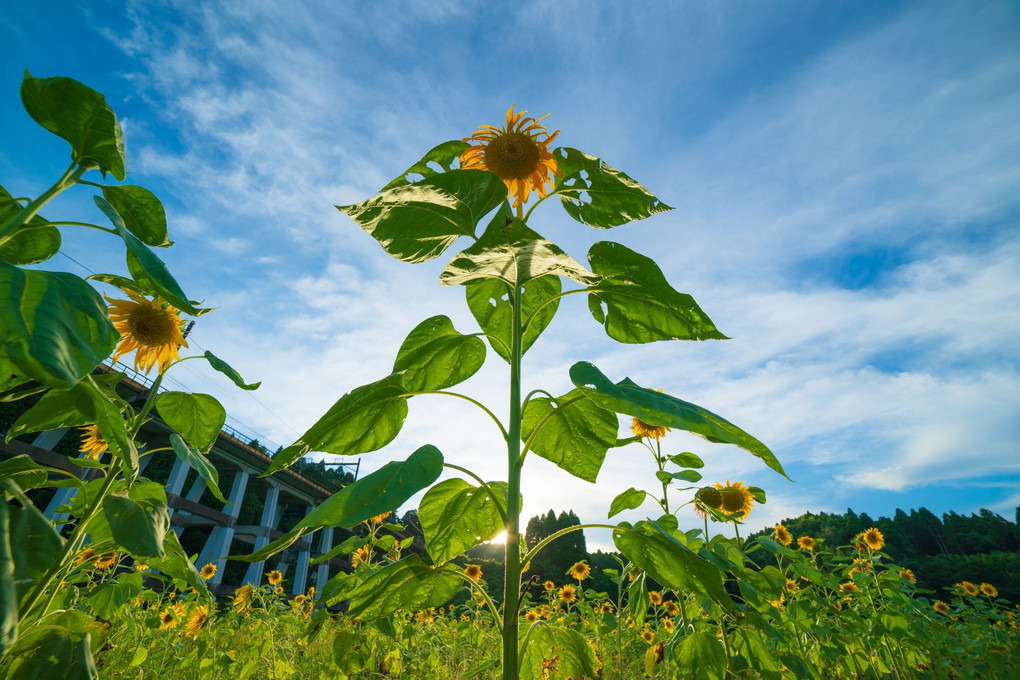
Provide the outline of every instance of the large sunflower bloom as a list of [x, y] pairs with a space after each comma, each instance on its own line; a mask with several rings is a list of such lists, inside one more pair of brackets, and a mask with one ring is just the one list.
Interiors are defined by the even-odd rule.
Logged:
[[560, 599], [565, 603], [570, 604], [576, 600], [576, 590], [573, 585], [567, 584], [560, 588], [558, 594]]
[[774, 537], [782, 546], [789, 546], [792, 542], [793, 538], [792, 535], [786, 527], [781, 524], [776, 524], [774, 530]]
[[528, 201], [531, 190], [535, 191], [544, 199], [547, 195], [546, 183], [551, 185], [550, 175], [559, 176], [559, 168], [547, 146], [558, 136], [559, 131], [549, 134], [540, 121], [550, 114], [537, 119], [524, 117], [525, 111], [515, 113], [513, 105], [507, 110], [505, 126], [499, 128], [489, 125], [481, 125], [473, 135], [462, 141], [475, 143], [462, 153], [460, 159], [462, 168], [488, 170], [499, 176], [508, 187], [508, 195], [514, 197], [514, 208]]
[[721, 505], [718, 509], [728, 515], [731, 519], [739, 521], [745, 519], [751, 512], [754, 500], [749, 490], [743, 486], [742, 482], [731, 483], [728, 479], [726, 485], [715, 483], [715, 488], [719, 490], [721, 497]]
[[204, 605], [199, 605], [189, 614], [184, 630], [184, 634], [193, 638], [196, 638], [208, 619], [208, 608]]
[[179, 346], [188, 347], [181, 329], [183, 323], [177, 310], [157, 299], [149, 300], [130, 291], [125, 291], [131, 300], [107, 299], [110, 304], [110, 320], [122, 337], [112, 357], [114, 361], [136, 349], [134, 367], [146, 373], [156, 364], [160, 372], [164, 371], [172, 361], [180, 359]]
[[590, 566], [584, 561], [576, 562], [567, 573], [567, 575], [579, 581], [587, 579], [591, 572]]
[[636, 436], [643, 437], [647, 437], [653, 439], [658, 440], [671, 430], [665, 426], [657, 426], [651, 425], [635, 417], [632, 423], [632, 430]]
[[482, 575], [482, 569], [477, 565], [467, 565], [464, 570], [464, 574], [473, 581], [477, 582], [481, 579]]
[[872, 527], [860, 533], [856, 538], [856, 540], [866, 545], [869, 550], [876, 551], [881, 550], [884, 545], [884, 537], [880, 530], [874, 527]]
[[97, 425], [88, 425], [83, 427], [82, 439], [79, 447], [79, 451], [84, 457], [98, 461], [102, 454], [106, 451], [108, 447], [106, 442], [99, 431]]

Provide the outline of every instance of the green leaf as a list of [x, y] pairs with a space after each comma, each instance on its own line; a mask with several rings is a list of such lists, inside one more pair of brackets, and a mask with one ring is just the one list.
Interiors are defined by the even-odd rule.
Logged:
[[371, 663], [373, 649], [368, 635], [352, 630], [342, 630], [335, 635], [333, 643], [333, 660], [342, 673], [347, 674], [359, 673], [366, 669]]
[[444, 285], [462, 285], [485, 279], [498, 278], [512, 287], [521, 285], [533, 279], [548, 275], [564, 276], [584, 285], [596, 284], [599, 279], [557, 246], [529, 228], [523, 221], [515, 218], [508, 223], [501, 212], [490, 223], [479, 240], [455, 256], [440, 275], [440, 283]]
[[452, 478], [435, 485], [425, 493], [419, 507], [419, 517], [426, 541], [426, 549], [436, 564], [441, 565], [458, 556], [468, 549], [496, 536], [505, 527], [499, 511], [506, 509], [506, 488], [502, 483], [490, 482], [489, 486], [496, 498], [490, 495], [482, 486], [473, 486], [461, 478]]
[[19, 615], [17, 589], [14, 575], [15, 569], [15, 563], [12, 551], [9, 507], [4, 495], [0, 492], [0, 656], [5, 655], [10, 647], [14, 644], [18, 636]]
[[[117, 610], [124, 604], [138, 595], [142, 591], [141, 574], [122, 574], [116, 582], [100, 585], [91, 593], [87, 599], [88, 604], [97, 616], [106, 619], [111, 619]], [[124, 580], [123, 576], [138, 576], [138, 579]]]
[[522, 437], [535, 453], [570, 473], [589, 482], [595, 482], [608, 449], [615, 445], [619, 426], [616, 414], [602, 407], [576, 389], [554, 400], [543, 398], [532, 398], [525, 406], [522, 422]]
[[[655, 522], [646, 521], [633, 530], [625, 528], [614, 532], [614, 542], [619, 550], [650, 576], [664, 586], [679, 591], [700, 593], [710, 598], [725, 609], [732, 609], [733, 603], [723, 585], [722, 572], [711, 563], [696, 554], [677, 540]], [[647, 533], [641, 530], [641, 526], [650, 528], [655, 533]]]
[[[78, 403], [87, 388], [79, 385], [69, 390], [50, 389], [30, 408], [21, 414], [8, 431], [6, 436], [8, 440], [23, 434], [63, 428], [79, 427], [95, 422], [78, 409]], [[109, 396], [117, 382], [124, 378], [124, 373], [92, 376], [92, 380], [106, 388], [105, 393]]]
[[212, 447], [225, 424], [226, 412], [224, 408], [216, 398], [207, 394], [178, 392], [164, 392], [155, 399], [155, 408], [164, 422], [179, 433], [190, 444], [201, 453], [208, 453]]
[[599, 159], [572, 148], [562, 147], [554, 150], [553, 155], [558, 165], [560, 173], [552, 193], [559, 195], [567, 213], [577, 221], [598, 228], [610, 228], [673, 209], [660, 201], [639, 183]]
[[260, 562], [288, 547], [303, 536], [311, 533], [322, 527], [352, 527], [370, 518], [398, 507], [416, 493], [432, 484], [439, 476], [443, 468], [443, 456], [434, 446], [426, 445], [417, 450], [405, 461], [391, 461], [378, 470], [345, 487], [318, 506], [297, 523], [293, 529], [253, 554], [230, 558], [248, 562]]
[[578, 362], [571, 367], [570, 376], [573, 383], [594, 401], [607, 409], [635, 417], [650, 425], [670, 427], [685, 430], [715, 443], [727, 443], [737, 445], [763, 460], [768, 466], [785, 477], [787, 476], [778, 460], [764, 444], [723, 418], [699, 406], [653, 390], [640, 387], [628, 378], [614, 385], [596, 366], [586, 362]]
[[29, 501], [22, 507], [10, 506], [10, 534], [11, 548], [14, 560], [14, 580], [39, 579], [59, 557], [64, 546], [65, 541], [57, 532], [53, 524]]
[[[491, 346], [505, 361], [509, 362], [509, 348], [511, 344], [512, 318], [513, 313], [509, 287], [500, 279], [489, 279], [465, 286], [468, 307], [484, 333], [499, 339], [487, 338]], [[559, 276], [546, 276], [527, 282], [522, 289], [522, 321], [525, 325], [522, 341], [522, 354], [527, 351], [551, 322], [558, 308], [559, 302], [558, 296], [561, 292], [561, 282]]]
[[101, 273], [88, 276], [85, 280], [95, 280], [113, 286], [122, 290], [133, 292], [141, 296], [155, 296], [155, 291], [149, 287], [143, 287], [133, 280], [119, 275]]
[[696, 483], [702, 479], [702, 475], [695, 470], [688, 469], [677, 472], [671, 474], [672, 478], [681, 480], [692, 483]]
[[177, 433], [170, 435], [170, 442], [176, 456], [198, 472], [199, 476], [206, 482], [208, 488], [218, 500], [224, 503], [228, 503], [218, 486], [218, 472], [216, 468], [207, 457], [188, 445]]
[[99, 294], [80, 278], [67, 273], [25, 270], [0, 262], [0, 352], [25, 375], [51, 387], [70, 388], [112, 353], [120, 336], [107, 317], [107, 308]]
[[714, 633], [703, 631], [697, 631], [677, 638], [677, 648], [673, 655], [680, 669], [685, 676], [703, 678], [707, 680], [724, 680], [726, 668], [726, 654], [724, 648], [719, 642]]
[[111, 493], [103, 499], [103, 512], [110, 525], [114, 540], [132, 556], [165, 558], [163, 545], [165, 536], [170, 524], [165, 492], [161, 484], [153, 482], [138, 481], [127, 490]]
[[66, 77], [34, 78], [26, 71], [21, 88], [21, 94], [23, 105], [32, 118], [44, 128], [68, 141], [72, 148], [72, 160], [78, 164], [96, 163], [104, 174], [108, 172], [122, 182], [125, 177], [123, 135], [115, 114], [106, 102], [104, 96], [79, 82]]
[[589, 287], [589, 308], [595, 320], [604, 325], [608, 335], [620, 343], [644, 343], [666, 340], [689, 340], [728, 339], [716, 327], [690, 295], [677, 292], [671, 287], [654, 261], [617, 243], [603, 241], [593, 245], [589, 251], [588, 258], [594, 272], [602, 277], [601, 281]]
[[506, 185], [494, 173], [478, 170], [453, 170], [441, 174], [437, 174], [416, 183], [392, 187], [358, 204], [336, 207], [348, 215], [379, 242], [386, 252], [400, 260], [413, 263], [423, 262], [439, 256], [455, 241], [462, 236], [473, 236], [477, 225], [481, 218], [506, 199]]
[[458, 591], [463, 582], [456, 567], [435, 568], [424, 563], [418, 555], [413, 555], [386, 566], [372, 574], [352, 591], [347, 616], [371, 620], [388, 616], [399, 610], [415, 611], [443, 605]]
[[25, 637], [25, 641], [18, 644], [10, 656], [10, 666], [6, 668], [8, 678], [36, 678], [50, 680], [98, 680], [99, 675], [92, 657], [90, 633], [74, 634], [57, 627], [48, 627]]
[[[0, 348], [0, 392], [11, 390], [29, 381], [29, 378], [19, 369], [15, 365], [4, 353], [1, 345]], [[15, 395], [8, 395], [0, 399], [0, 403], [8, 401], [15, 401], [24, 397], [18, 397]], [[16, 394], [28, 395], [23, 392]]]
[[[521, 680], [545, 680], [549, 678], [582, 678], [593, 679], [602, 676], [601, 663], [597, 660], [594, 648], [580, 632], [571, 629], [542, 624], [532, 629], [526, 650], [521, 661], [520, 676]], [[548, 669], [550, 662], [555, 669], [555, 675], [550, 674]]]
[[114, 225], [127, 248], [127, 265], [130, 273], [137, 283], [144, 289], [168, 302], [178, 309], [194, 316], [199, 316], [212, 310], [208, 308], [198, 308], [188, 298], [162, 261], [140, 240], [127, 229], [125, 222], [115, 207], [103, 197], [95, 196], [93, 200]]
[[[438, 166], [444, 173], [458, 168], [460, 155], [471, 145], [459, 140], [451, 140], [438, 145], [425, 154], [423, 158], [381, 189], [384, 192], [395, 187], [408, 185], [420, 180], [431, 177], [439, 173], [433, 166]], [[420, 179], [411, 179], [410, 175], [422, 175]]]
[[[0, 478], [8, 479], [17, 484], [19, 488], [25, 491], [38, 487], [46, 483], [49, 469], [38, 464], [27, 454], [22, 454], [0, 462]], [[9, 441], [13, 438], [9, 430], [5, 440]]]
[[[0, 259], [6, 260], [9, 264], [20, 265], [36, 264], [52, 257], [59, 250], [61, 243], [60, 231], [39, 215], [35, 215], [8, 240], [0, 246]], [[0, 226], [14, 218], [23, 207], [0, 185]]]
[[137, 449], [133, 440], [128, 434], [125, 422], [121, 414], [122, 402], [114, 403], [109, 396], [101, 391], [90, 376], [74, 387], [71, 392], [75, 399], [74, 407], [86, 417], [86, 422], [95, 424], [113, 456], [121, 460], [125, 477], [132, 478], [137, 475], [139, 468]]
[[207, 351], [203, 354], [211, 366], [228, 377], [239, 387], [246, 390], [255, 390], [261, 385], [261, 381], [254, 383], [245, 383], [242, 377], [229, 365], [224, 361], [215, 356], [212, 352]]
[[262, 476], [267, 476], [287, 467], [306, 454], [315, 451], [345, 455], [354, 455], [378, 450], [394, 439], [402, 427], [407, 414], [407, 392], [398, 374], [392, 374], [384, 379], [356, 388], [339, 399], [301, 438], [274, 456], [272, 463]]
[[668, 459], [675, 464], [681, 467], [699, 469], [704, 467], [704, 463], [702, 459], [694, 453], [688, 452], [684, 452], [682, 453], [668, 456]]
[[412, 330], [402, 344], [393, 367], [393, 373], [403, 372], [402, 382], [409, 391], [418, 392], [441, 390], [464, 381], [476, 373], [484, 363], [486, 351], [484, 342], [476, 336], [466, 336], [457, 332], [448, 316], [439, 315], [425, 320]]
[[641, 506], [646, 498], [647, 492], [631, 487], [617, 496], [612, 502], [608, 515], [609, 518], [625, 510], [635, 509]]
[[145, 559], [148, 565], [172, 578], [186, 582], [188, 586], [199, 591], [201, 597], [211, 597], [205, 582], [180, 544], [176, 533], [172, 531], [167, 531], [164, 536], [163, 543], [163, 557]]
[[165, 212], [162, 203], [153, 193], [144, 187], [131, 185], [122, 185], [118, 186], [104, 186], [102, 190], [104, 198], [113, 206], [123, 221], [127, 229], [147, 245], [157, 247], [167, 247], [171, 245], [167, 237], [167, 225]]

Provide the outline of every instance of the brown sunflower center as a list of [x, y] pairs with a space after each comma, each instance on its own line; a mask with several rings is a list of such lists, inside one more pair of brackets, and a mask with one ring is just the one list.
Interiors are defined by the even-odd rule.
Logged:
[[722, 509], [726, 512], [731, 514], [743, 510], [745, 503], [744, 494], [738, 489], [724, 489], [720, 490], [722, 505]]
[[722, 506], [722, 496], [719, 491], [719, 490], [712, 487], [704, 487], [696, 493], [697, 499], [706, 506], [718, 509]]
[[155, 308], [145, 305], [141, 305], [130, 312], [127, 319], [128, 327], [132, 335], [140, 344], [150, 347], [157, 347], [166, 345], [171, 343], [175, 326], [175, 322], [171, 314], [164, 310]]
[[484, 154], [484, 161], [487, 168], [504, 180], [523, 179], [531, 175], [538, 167], [540, 159], [540, 151], [539, 144], [528, 134], [517, 132], [510, 132], [499, 135], [486, 146]]

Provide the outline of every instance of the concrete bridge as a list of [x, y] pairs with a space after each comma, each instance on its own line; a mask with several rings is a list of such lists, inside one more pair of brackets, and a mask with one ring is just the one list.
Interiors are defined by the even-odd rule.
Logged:
[[[313, 584], [319, 594], [332, 572], [349, 569], [347, 557], [337, 557], [313, 567], [310, 560], [329, 551], [337, 541], [351, 534], [337, 529], [322, 529], [309, 539], [299, 540], [286, 551], [262, 563], [226, 562], [227, 555], [252, 553], [292, 528], [280, 524], [286, 515], [291, 525], [331, 495], [330, 491], [290, 468], [267, 478], [258, 478], [269, 466], [272, 458], [242, 438], [237, 430], [221, 431], [208, 457], [218, 471], [221, 489], [229, 504], [220, 503], [207, 493], [206, 482], [169, 450], [140, 458], [141, 475], [165, 484], [172, 527], [189, 553], [200, 551], [196, 565], [217, 564], [217, 574], [207, 583], [215, 594], [228, 594], [243, 584], [262, 584], [265, 569], [276, 569], [292, 579], [291, 593], [302, 594]], [[58, 444], [78, 446], [80, 428], [65, 428], [39, 433], [31, 443], [0, 440], [0, 458], [26, 454], [39, 464], [59, 468], [88, 480], [99, 472], [74, 466], [64, 454], [54, 451]], [[130, 376], [118, 384], [118, 392], [129, 402], [138, 408], [148, 395], [149, 381], [122, 364], [115, 369], [102, 364], [96, 372], [107, 373], [122, 371]], [[152, 411], [153, 416], [136, 438], [147, 449], [169, 446], [169, 437], [173, 431]], [[58, 523], [67, 519], [66, 508], [78, 490], [59, 487], [42, 510], [48, 518]], [[258, 522], [239, 523], [244, 515], [252, 516], [253, 505]]]

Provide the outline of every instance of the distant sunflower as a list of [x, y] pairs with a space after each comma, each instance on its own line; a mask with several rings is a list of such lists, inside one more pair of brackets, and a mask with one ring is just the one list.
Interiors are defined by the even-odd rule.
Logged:
[[840, 593], [850, 593], [859, 591], [857, 585], [852, 582], [845, 582], [840, 585]]
[[662, 598], [661, 594], [657, 591], [648, 591], [649, 600], [652, 605], [659, 606], [662, 602]]
[[482, 568], [478, 565], [467, 565], [464, 570], [464, 574], [473, 581], [477, 582], [481, 579], [482, 575]]
[[942, 601], [936, 601], [933, 605], [933, 609], [940, 614], [947, 615], [950, 610], [948, 604]]
[[873, 551], [881, 550], [884, 545], [884, 537], [880, 530], [874, 527], [872, 527], [860, 533], [856, 538], [856, 540], [865, 544], [867, 548]]
[[198, 605], [189, 615], [185, 625], [184, 634], [193, 638], [196, 638], [208, 619], [208, 608], [204, 605]]
[[663, 610], [668, 616], [672, 617], [677, 615], [680, 610], [679, 606], [675, 600], [669, 600], [663, 604]]
[[208, 563], [202, 567], [200, 571], [200, 574], [203, 580], [208, 580], [212, 578], [216, 574], [217, 570], [217, 566], [212, 563]]
[[726, 485], [715, 483], [715, 488], [719, 490], [721, 497], [721, 506], [720, 510], [734, 520], [741, 521], [749, 515], [753, 506], [754, 500], [749, 490], [740, 482], [731, 483], [728, 479]]
[[170, 629], [176, 627], [179, 623], [177, 618], [175, 616], [172, 608], [168, 607], [160, 614], [160, 629]]
[[987, 583], [980, 583], [980, 589], [981, 593], [991, 598], [995, 598], [999, 595], [996, 587], [991, 584]]
[[607, 601], [602, 604], [600, 609], [602, 613], [612, 613], [614, 610], [614, 606], [612, 602]]
[[97, 425], [88, 425], [83, 427], [82, 439], [79, 448], [79, 452], [86, 458], [98, 461], [103, 453], [107, 450], [108, 446], [98, 429]]
[[803, 549], [813, 551], [815, 544], [815, 539], [809, 536], [802, 536], [797, 539], [798, 546]]
[[461, 168], [487, 170], [499, 176], [508, 187], [508, 196], [513, 196], [515, 208], [527, 202], [533, 189], [543, 198], [547, 196], [546, 184], [552, 184], [551, 175], [560, 175], [558, 166], [548, 146], [560, 132], [550, 134], [540, 122], [550, 114], [537, 119], [523, 116], [527, 111], [515, 112], [512, 105], [507, 112], [505, 125], [499, 128], [489, 125], [481, 125], [473, 135], [463, 140], [474, 144], [462, 153], [460, 158]]
[[584, 561], [576, 562], [567, 573], [567, 575], [580, 582], [587, 578], [591, 572], [590, 566]]
[[641, 634], [642, 639], [647, 643], [650, 644], [654, 641], [654, 632], [646, 628]]
[[666, 618], [661, 621], [661, 624], [664, 630], [668, 633], [673, 633], [674, 629], [674, 624], [672, 618]]
[[125, 291], [131, 300], [107, 299], [110, 304], [110, 320], [122, 337], [112, 357], [113, 361], [136, 349], [134, 364], [136, 369], [147, 374], [155, 364], [162, 373], [172, 361], [179, 360], [179, 347], [189, 347], [182, 333], [183, 323], [176, 308], [158, 299], [149, 300], [130, 291]]
[[392, 511], [387, 511], [380, 514], [372, 517], [365, 521], [370, 524], [380, 524], [392, 514]]
[[299, 607], [305, 603], [306, 599], [305, 595], [299, 594], [294, 597], [292, 602], [295, 607]]
[[799, 588], [798, 583], [794, 580], [787, 578], [785, 584], [786, 590], [791, 593], [796, 592]]
[[354, 552], [351, 557], [351, 565], [355, 567], [362, 563], [367, 563], [371, 556], [371, 548], [367, 545], [363, 545]]
[[273, 594], [278, 595], [282, 595], [284, 592], [284, 588], [281, 586], [276, 586], [273, 591]]
[[282, 573], [277, 570], [271, 570], [267, 576], [267, 580], [270, 585], [275, 585], [279, 584], [282, 580]]
[[573, 603], [576, 599], [576, 590], [573, 585], [567, 584], [560, 588], [558, 592], [559, 598], [568, 604]]
[[778, 543], [784, 546], [789, 546], [792, 542], [793, 538], [792, 535], [786, 527], [781, 524], [776, 524], [774, 530], [774, 537]]
[[917, 581], [914, 573], [911, 569], [905, 568], [898, 572], [899, 576], [910, 583], [916, 585]]
[[90, 547], [85, 549], [78, 554], [74, 561], [74, 564], [77, 565], [85, 563], [91, 560], [95, 555], [94, 549]]
[[722, 510], [722, 495], [718, 489], [710, 486], [707, 486], [700, 489], [695, 493], [694, 502], [697, 515], [703, 519], [708, 517], [707, 507], [717, 510]]
[[534, 623], [539, 620], [540, 616], [535, 610], [528, 610], [525, 615], [525, 619], [530, 623]]
[[671, 431], [669, 427], [663, 426], [657, 426], [651, 425], [637, 418], [634, 417], [631, 428], [635, 435], [641, 437], [647, 437], [656, 440], [658, 440], [666, 435], [666, 433]]
[[557, 588], [554, 582], [550, 580], [546, 580], [543, 585], [545, 591], [550, 592], [554, 591]]
[[980, 592], [978, 587], [970, 581], [964, 581], [957, 584], [956, 585], [964, 591], [967, 595], [972, 596], [977, 596]]
[[111, 568], [117, 561], [119, 555], [115, 552], [104, 555], [96, 560], [94, 565], [97, 570], [105, 570]]

